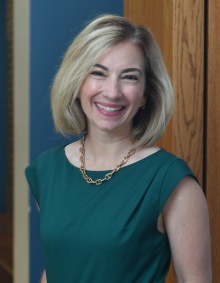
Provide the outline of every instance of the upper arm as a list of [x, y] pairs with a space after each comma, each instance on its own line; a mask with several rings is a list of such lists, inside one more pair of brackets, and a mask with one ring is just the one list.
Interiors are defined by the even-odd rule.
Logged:
[[45, 270], [44, 270], [40, 283], [47, 283], [46, 274]]
[[177, 186], [169, 198], [163, 210], [163, 216], [166, 229], [170, 243], [171, 250], [174, 266], [177, 276], [179, 282], [189, 282], [206, 283], [211, 282], [211, 266], [210, 243], [209, 221], [208, 216], [208, 211], [205, 197], [198, 183], [192, 177], [185, 177]]

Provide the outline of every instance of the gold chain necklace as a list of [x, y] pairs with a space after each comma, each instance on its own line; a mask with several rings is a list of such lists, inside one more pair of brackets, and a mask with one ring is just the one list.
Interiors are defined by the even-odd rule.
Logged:
[[84, 179], [85, 179], [87, 183], [98, 185], [102, 184], [105, 181], [109, 180], [115, 172], [119, 171], [120, 168], [127, 162], [129, 157], [134, 154], [136, 149], [134, 148], [130, 149], [127, 154], [127, 155], [123, 157], [120, 163], [121, 164], [116, 165], [114, 169], [109, 173], [107, 173], [103, 179], [100, 179], [94, 180], [91, 178], [86, 174], [85, 161], [85, 146], [86, 134], [80, 141], [81, 145], [80, 149], [79, 149], [81, 153], [80, 159], [81, 163], [80, 170]]

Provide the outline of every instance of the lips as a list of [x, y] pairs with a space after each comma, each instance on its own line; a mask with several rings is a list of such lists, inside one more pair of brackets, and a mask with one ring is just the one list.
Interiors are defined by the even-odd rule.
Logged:
[[119, 111], [124, 107], [122, 106], [118, 107], [106, 106], [96, 103], [96, 106], [100, 109], [110, 113], [110, 112], [114, 112]]

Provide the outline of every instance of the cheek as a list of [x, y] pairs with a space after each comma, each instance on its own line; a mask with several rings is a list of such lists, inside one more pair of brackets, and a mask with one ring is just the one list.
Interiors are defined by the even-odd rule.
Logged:
[[85, 80], [81, 87], [81, 89], [80, 94], [82, 98], [82, 96], [91, 97], [95, 95], [99, 92], [101, 88], [100, 83], [97, 82], [88, 78], [88, 79]]
[[81, 102], [87, 99], [87, 97], [88, 99], [90, 95], [90, 91], [91, 89], [88, 82], [86, 81], [85, 80], [80, 89], [79, 95], [79, 99], [80, 97]]
[[138, 107], [142, 106], [144, 104], [145, 100], [144, 90], [141, 86], [140, 88], [133, 90], [130, 94], [130, 100], [132, 104], [137, 106]]

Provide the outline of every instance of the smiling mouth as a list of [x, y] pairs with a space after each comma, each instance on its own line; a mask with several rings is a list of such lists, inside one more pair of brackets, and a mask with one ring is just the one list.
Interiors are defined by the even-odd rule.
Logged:
[[110, 107], [101, 105], [97, 103], [96, 104], [98, 108], [107, 112], [115, 112], [120, 110], [124, 107], [120, 106], [122, 107]]

